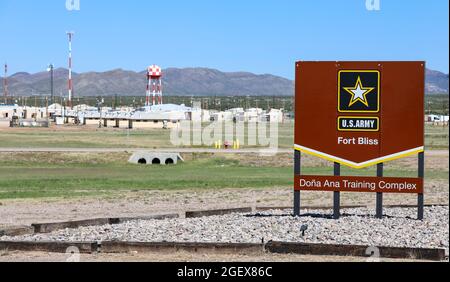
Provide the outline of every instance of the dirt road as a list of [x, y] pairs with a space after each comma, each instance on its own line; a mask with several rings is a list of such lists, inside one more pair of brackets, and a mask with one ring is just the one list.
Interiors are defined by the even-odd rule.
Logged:
[[[266, 188], [264, 189], [237, 189], [203, 190], [157, 191], [143, 191], [129, 192], [111, 197], [82, 198], [64, 199], [39, 199], [5, 200], [0, 202], [0, 226], [6, 226], [29, 225], [33, 223], [39, 223], [113, 217], [135, 217], [165, 213], [181, 213], [188, 211], [235, 208], [242, 207], [292, 207], [293, 192], [291, 188]], [[324, 206], [333, 207], [333, 193], [311, 192], [303, 192], [302, 197], [302, 204], [312, 206]], [[369, 193], [356, 194], [352, 193], [342, 193], [341, 201], [342, 205], [362, 205], [372, 207], [375, 211], [375, 196]], [[434, 188], [430, 187], [425, 198], [426, 204], [448, 204], [448, 195], [449, 187], [448, 183], [439, 185]], [[417, 205], [417, 195], [386, 194], [384, 198], [384, 204], [388, 205], [403, 204]]]
[[9, 153], [48, 153], [52, 152], [57, 153], [124, 153], [144, 151], [149, 152], [168, 152], [191, 153], [228, 153], [233, 154], [266, 153], [289, 153], [293, 151], [293, 149], [278, 149], [274, 150], [261, 148], [262, 149], [241, 149], [237, 150], [227, 149], [218, 149], [196, 148], [163, 148], [159, 149], [131, 148], [0, 148], [0, 152]]
[[[109, 254], [103, 254], [79, 255], [79, 262], [365, 262], [368, 258], [360, 257], [319, 256], [288, 254], [244, 254], [222, 254], [192, 253], [181, 251], [170, 253], [153, 252], [141, 253]], [[74, 256], [67, 254], [48, 253], [38, 252], [16, 252], [0, 251], [0, 262], [60, 262], [73, 261]], [[384, 259], [380, 259], [380, 262], [419, 262], [416, 260]]]

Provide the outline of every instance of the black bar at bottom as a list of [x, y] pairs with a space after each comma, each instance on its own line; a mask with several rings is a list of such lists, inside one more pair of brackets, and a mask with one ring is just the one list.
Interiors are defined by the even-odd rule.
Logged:
[[[334, 196], [333, 203], [334, 201], [333, 208], [333, 219], [339, 219], [340, 217], [340, 192], [334, 192]], [[340, 176], [341, 172], [341, 167], [339, 163], [334, 163], [334, 176]]]

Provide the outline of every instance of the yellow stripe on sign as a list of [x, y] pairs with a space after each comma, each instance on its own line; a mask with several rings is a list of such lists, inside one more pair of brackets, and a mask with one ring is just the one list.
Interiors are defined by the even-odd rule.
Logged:
[[420, 147], [390, 155], [375, 159], [360, 163], [353, 162], [348, 160], [324, 153], [311, 149], [298, 145], [294, 145], [294, 149], [303, 153], [314, 156], [344, 165], [348, 166], [352, 168], [359, 169], [364, 168], [378, 164], [410, 156], [424, 152], [424, 147]]

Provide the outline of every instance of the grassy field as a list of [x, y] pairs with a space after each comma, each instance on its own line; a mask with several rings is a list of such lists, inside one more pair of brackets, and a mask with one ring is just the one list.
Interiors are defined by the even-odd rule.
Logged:
[[[94, 126], [82, 127], [72, 127], [57, 128], [55, 127], [49, 129], [45, 128], [28, 128], [0, 129], [0, 147], [7, 148], [92, 148], [168, 148], [173, 147], [170, 141], [170, 137], [171, 131], [162, 129], [132, 130], [107, 128], [99, 129]], [[293, 145], [293, 124], [289, 123], [278, 126], [279, 135], [279, 144], [281, 148], [291, 148]], [[245, 126], [246, 139], [248, 139], [248, 130]], [[226, 140], [224, 135], [221, 140]], [[192, 135], [196, 134], [195, 131]]]
[[[234, 188], [254, 188], [293, 187], [292, 156], [279, 156], [266, 160], [255, 159], [254, 164], [249, 162], [247, 157], [243, 159], [236, 156], [216, 156], [197, 154], [190, 156], [186, 163], [176, 166], [161, 167], [139, 166], [127, 163], [129, 155], [125, 154], [59, 154], [37, 153], [11, 154], [0, 153], [0, 199], [49, 198], [69, 198], [81, 196], [114, 195], [126, 192], [149, 190], [211, 189]], [[66, 127], [46, 129], [0, 129], [0, 147], [23, 148], [170, 148], [170, 131], [161, 129], [146, 130], [98, 129], [91, 127]], [[448, 127], [426, 126], [426, 145], [428, 149], [448, 149]], [[279, 148], [291, 148], [293, 144], [293, 123], [281, 125], [279, 129]], [[417, 173], [415, 167], [394, 166], [386, 167], [386, 176], [407, 176], [415, 177]], [[303, 174], [330, 174], [333, 168], [319, 164], [306, 164], [303, 170]], [[448, 181], [448, 166], [427, 171], [428, 180]], [[375, 175], [375, 169], [353, 170], [343, 168], [342, 175]], [[443, 162], [448, 163], [448, 159], [443, 158]]]
[[448, 127], [438, 126], [427, 126], [426, 128], [426, 132], [425, 136], [426, 144], [427, 149], [448, 149], [449, 147], [449, 129]]
[[[169, 148], [174, 146], [170, 142], [170, 130], [159, 129], [145, 130], [107, 129], [98, 129], [94, 127], [68, 127], [64, 128], [38, 129], [19, 128], [17, 129], [0, 129], [0, 147], [9, 148], [111, 148]], [[427, 149], [448, 149], [449, 145], [449, 131], [448, 127], [436, 126], [426, 126], [426, 145]], [[279, 125], [279, 148], [292, 148], [294, 141], [293, 133], [294, 129], [293, 122]]]
[[[215, 156], [204, 154], [197, 154], [190, 156], [188, 162], [175, 166], [140, 166], [127, 163], [128, 154], [111, 154], [106, 157], [100, 154], [63, 154], [56, 155], [40, 153], [8, 154], [2, 153], [0, 164], [0, 199], [49, 198], [69, 198], [83, 196], [108, 196], [123, 192], [130, 192], [146, 190], [218, 189], [227, 188], [252, 188], [293, 187], [293, 171], [287, 156], [278, 156], [281, 165], [269, 162], [258, 165], [250, 165], [234, 156]], [[414, 177], [418, 174], [413, 168], [393, 166], [386, 169], [386, 176], [397, 176]], [[332, 168], [328, 166], [314, 165], [306, 165], [303, 169], [304, 174], [330, 175]], [[435, 169], [427, 171], [427, 179], [439, 180], [448, 182], [448, 168], [446, 169]], [[371, 176], [375, 175], [375, 169], [351, 170], [347, 168], [343, 168], [342, 174], [363, 175]]]

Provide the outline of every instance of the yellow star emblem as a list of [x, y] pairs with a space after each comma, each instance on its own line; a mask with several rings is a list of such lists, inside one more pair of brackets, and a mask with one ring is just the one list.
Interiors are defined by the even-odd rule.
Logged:
[[352, 95], [352, 98], [349, 104], [349, 107], [358, 102], [358, 101], [362, 103], [367, 107], [369, 107], [369, 104], [366, 96], [376, 88], [370, 87], [363, 87], [360, 76], [359, 75], [355, 86], [353, 87], [344, 87], [344, 91], [345, 90]]

